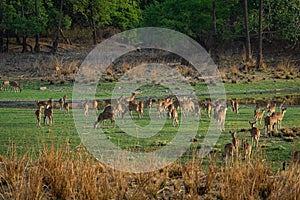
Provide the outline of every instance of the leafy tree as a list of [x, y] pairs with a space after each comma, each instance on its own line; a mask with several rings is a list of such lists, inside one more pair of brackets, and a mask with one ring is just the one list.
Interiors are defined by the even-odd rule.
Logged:
[[187, 1], [183, 0], [167, 0], [161, 3], [156, 2], [153, 4], [147, 7], [143, 13], [144, 21], [143, 26], [151, 26], [169, 28], [186, 34], [190, 36], [199, 41], [204, 41], [209, 34], [212, 26], [212, 20], [211, 7], [212, 5], [211, 0], [201, 0], [203, 1], [195, 0], [191, 0]]
[[140, 21], [141, 11], [139, 7], [138, 2], [134, 0], [121, 0], [123, 1], [118, 0], [114, 0], [113, 3], [113, 7], [111, 15], [112, 23], [113, 26], [121, 30], [122, 31], [133, 28], [137, 27]]

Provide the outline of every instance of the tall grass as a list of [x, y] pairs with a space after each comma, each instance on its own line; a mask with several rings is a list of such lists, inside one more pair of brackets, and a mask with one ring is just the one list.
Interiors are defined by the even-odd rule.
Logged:
[[71, 149], [66, 145], [63, 149], [45, 145], [38, 158], [32, 159], [29, 153], [18, 155], [15, 150], [17, 146], [10, 144], [10, 157], [4, 156], [1, 157], [0, 168], [0, 198], [3, 199], [143, 199], [167, 199], [171, 198], [180, 199], [265, 199], [297, 199], [300, 193], [299, 186], [299, 170], [298, 166], [291, 165], [286, 171], [280, 171], [276, 172], [272, 171], [268, 163], [263, 160], [259, 157], [253, 157], [250, 164], [243, 161], [237, 161], [231, 165], [226, 166], [217, 164], [212, 160], [208, 167], [202, 166], [202, 161], [194, 154], [193, 159], [183, 162], [176, 162], [162, 169], [152, 172], [135, 174], [122, 172], [109, 168], [92, 158], [85, 151], [78, 151]]

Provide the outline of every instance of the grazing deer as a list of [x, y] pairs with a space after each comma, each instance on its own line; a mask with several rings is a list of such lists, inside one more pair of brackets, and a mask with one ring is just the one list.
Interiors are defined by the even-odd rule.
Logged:
[[95, 98], [93, 101], [93, 108], [95, 109], [96, 115], [98, 112], [98, 102]]
[[258, 144], [260, 137], [260, 131], [256, 126], [255, 128], [256, 121], [254, 122], [250, 122], [249, 120], [249, 123], [251, 127], [249, 130], [250, 132], [250, 134], [252, 138], [252, 143], [253, 145], [253, 140], [254, 140], [256, 148], [258, 148]]
[[254, 110], [254, 116], [256, 123], [259, 119], [260, 121], [260, 126], [265, 112], [265, 109], [263, 109], [262, 112], [258, 112], [257, 110]]
[[115, 127], [115, 115], [114, 111], [115, 112], [113, 107], [111, 106], [107, 106], [102, 113], [100, 113], [97, 119], [97, 120], [94, 125], [94, 128], [97, 128], [97, 125], [103, 121], [109, 119], [110, 119], [112, 124], [114, 124], [114, 129]]
[[249, 163], [250, 161], [251, 154], [252, 150], [252, 145], [247, 142], [247, 140], [243, 140], [242, 142], [242, 146], [245, 158], [245, 161]]
[[265, 121], [264, 127], [265, 131], [265, 135], [268, 136], [266, 135], [272, 136], [272, 131], [275, 126], [275, 132], [276, 130], [277, 132], [277, 126], [274, 125], [276, 125], [277, 121], [278, 121], [276, 116], [272, 115], [270, 116], [266, 116], [264, 121]]
[[277, 120], [277, 127], [278, 125], [280, 129], [281, 128], [281, 124], [285, 114], [286, 110], [286, 108], [283, 108], [281, 111], [281, 113], [277, 112], [274, 112], [272, 115], [273, 118], [274, 116]]
[[174, 104], [172, 104], [170, 109], [171, 111], [172, 126], [174, 127], [179, 125], [178, 116], [178, 112], [175, 107]]
[[229, 144], [226, 144], [224, 148], [225, 153], [226, 154], [222, 156], [225, 157], [225, 162], [227, 166], [228, 163], [228, 158], [231, 157], [231, 163], [233, 163], [234, 159], [234, 154], [236, 150], [233, 144], [231, 143], [227, 143]]
[[117, 106], [116, 104], [115, 114], [119, 117], [125, 118], [124, 117], [124, 116], [127, 110], [126, 105], [123, 103], [121, 97], [118, 101], [117, 99]]
[[235, 149], [236, 157], [238, 157], [239, 145], [239, 140], [236, 135], [236, 131], [230, 131], [232, 138], [232, 144], [234, 145]]
[[22, 92], [22, 89], [19, 84], [15, 81], [11, 81], [10, 83], [9, 81], [9, 84], [13, 91], [14, 90], [16, 93], [17, 91]]
[[50, 126], [51, 125], [53, 124], [53, 115], [54, 111], [53, 113], [53, 108], [49, 106], [47, 106], [44, 110], [44, 124], [46, 124], [46, 118], [48, 118]]
[[10, 84], [11, 83], [7, 80], [5, 81], [3, 81], [1, 85], [1, 90], [6, 91], [7, 91]]

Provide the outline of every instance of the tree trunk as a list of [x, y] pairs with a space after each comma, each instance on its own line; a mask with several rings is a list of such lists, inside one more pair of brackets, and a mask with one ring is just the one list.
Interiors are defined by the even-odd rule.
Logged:
[[[22, 44], [22, 53], [26, 52], [27, 45], [26, 41], [27, 39], [27, 35], [25, 30], [23, 30], [23, 34], [22, 39], [23, 37]], [[22, 17], [25, 18], [24, 5], [24, 0], [21, 0], [21, 7]]]
[[[39, 37], [39, 33], [37, 33], [35, 37], [35, 42], [34, 51], [38, 53], [40, 52]], [[37, 1], [37, 0], [35, 0], [35, 11], [37, 22], [39, 18], [38, 6]]]
[[244, 20], [246, 41], [245, 40], [246, 54], [246, 62], [248, 62], [251, 58], [251, 49], [250, 36], [249, 31], [248, 14], [248, 9], [247, 0], [243, 0], [244, 6]]
[[212, 0], [212, 26], [213, 24], [212, 29], [212, 51], [214, 55], [216, 52], [215, 53], [216, 49], [216, 45], [217, 35], [216, 31], [217, 33], [216, 28], [216, 9], [215, 0]]
[[60, 9], [58, 23], [57, 29], [55, 34], [55, 38], [53, 43], [53, 47], [52, 48], [51, 53], [55, 54], [57, 52], [59, 40], [59, 35], [61, 27], [62, 15], [63, 9], [62, 11], [63, 7], [63, 0], [60, 0]]
[[263, 7], [263, 0], [260, 0], [259, 3], [259, 36], [258, 41], [259, 39], [258, 46], [258, 50], [257, 63], [257, 67], [258, 69], [262, 67], [263, 63], [262, 41], [262, 23]]
[[89, 0], [89, 7], [91, 15], [90, 17], [91, 23], [93, 34], [93, 44], [96, 45], [97, 43], [97, 39], [96, 26], [94, 18], [94, 12], [93, 3], [92, 1], [94, 0]]
[[0, 28], [1, 26], [0, 31], [0, 53], [3, 53], [4, 51], [4, 38], [3, 40], [4, 35], [3, 32], [4, 34], [2, 27], [3, 27], [2, 25], [3, 17], [2, 4], [2, 0], [0, 0]]

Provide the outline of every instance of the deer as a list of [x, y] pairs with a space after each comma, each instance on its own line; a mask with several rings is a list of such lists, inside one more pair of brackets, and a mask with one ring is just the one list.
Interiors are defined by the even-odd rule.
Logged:
[[0, 88], [2, 88], [0, 89], [5, 91], [8, 90], [8, 86], [9, 88], [10, 82], [8, 80], [4, 80], [6, 81], [3, 81]]
[[245, 159], [244, 157], [245, 161], [247, 161], [249, 164], [251, 155], [252, 150], [252, 146], [251, 144], [246, 141], [248, 140], [242, 140], [242, 148], [244, 153]]
[[262, 112], [258, 112], [257, 110], [254, 110], [254, 116], [256, 123], [259, 119], [260, 121], [260, 126], [265, 112], [265, 109], [263, 109]]
[[35, 114], [37, 118], [37, 126], [40, 127], [41, 127], [41, 123], [42, 111], [43, 107], [42, 106], [38, 106], [40, 107], [35, 111]]
[[140, 118], [144, 117], [143, 116], [144, 109], [145, 103], [144, 101], [139, 101], [138, 110], [139, 119]]
[[158, 100], [157, 115], [157, 116], [160, 120], [165, 109], [164, 106], [164, 101], [162, 100]]
[[270, 116], [266, 116], [264, 120], [265, 124], [264, 125], [265, 133], [266, 137], [269, 133], [269, 136], [272, 136], [272, 132], [274, 125], [275, 127], [275, 131], [277, 131], [277, 126], [275, 126], [277, 122], [278, 121], [276, 116], [272, 115]]
[[231, 163], [233, 163], [234, 159], [234, 154], [236, 150], [233, 144], [231, 143], [227, 143], [229, 144], [226, 144], [224, 148], [225, 153], [226, 154], [222, 156], [225, 157], [225, 162], [227, 166], [228, 163], [228, 158], [231, 157]]
[[209, 101], [206, 105], [207, 116], [209, 119], [211, 115], [212, 105]]
[[141, 118], [141, 116], [139, 110], [139, 102], [135, 100], [131, 100], [133, 101], [129, 101], [128, 110], [131, 117], [133, 117], [132, 112], [132, 111], [136, 111], [138, 113], [138, 117]]
[[19, 91], [21, 94], [22, 90], [22, 89], [19, 84], [15, 81], [10, 81], [12, 82], [9, 82], [10, 87], [16, 92]]
[[66, 102], [64, 103], [64, 107], [66, 114], [69, 114], [70, 108], [70, 103]]
[[53, 109], [52, 107], [48, 105], [44, 110], [44, 123], [46, 126], [46, 118], [48, 118], [50, 126], [51, 125], [53, 124], [53, 113], [54, 115]]
[[286, 108], [282, 108], [281, 113], [277, 112], [274, 112], [272, 115], [273, 118], [274, 116], [277, 120], [277, 123], [276, 123], [279, 128], [281, 128], [281, 124], [285, 114], [286, 110]]
[[218, 113], [214, 113], [214, 117], [217, 122], [218, 126], [220, 130], [220, 131], [224, 131], [225, 130], [224, 128], [226, 115], [227, 107], [220, 107], [217, 112]]
[[85, 100], [83, 103], [84, 111], [84, 115], [87, 117], [89, 113], [89, 101], [86, 97]]
[[270, 116], [271, 114], [272, 116], [272, 112], [273, 114], [276, 110], [276, 104], [271, 105], [270, 102], [267, 106], [267, 108]]
[[64, 108], [64, 104], [66, 101], [68, 97], [66, 96], [68, 95], [65, 95], [61, 98], [60, 98], [58, 102], [59, 102], [60, 106], [60, 110], [62, 110]]
[[239, 104], [237, 100], [235, 100], [231, 99], [230, 102], [231, 108], [233, 113], [234, 112], [236, 114], [240, 113], [239, 112]]
[[191, 100], [193, 99], [188, 98], [186, 99], [181, 100], [181, 104], [183, 116], [187, 117], [188, 115], [188, 113], [193, 112], [195, 109], [195, 105], [193, 101]]
[[171, 112], [172, 126], [174, 127], [179, 125], [178, 116], [178, 112], [175, 107], [173, 103], [171, 106], [170, 104], [171, 109], [170, 107]]
[[260, 137], [260, 131], [256, 126], [255, 128], [256, 121], [252, 122], [249, 121], [250, 126], [251, 128], [249, 129], [251, 137], [252, 137], [252, 145], [254, 140], [256, 148], [258, 148], [258, 145]]
[[105, 120], [110, 119], [111, 123], [114, 124], [114, 129], [115, 127], [115, 113], [114, 108], [110, 105], [108, 106], [106, 106], [103, 112], [99, 114], [98, 118], [97, 119], [97, 120], [94, 125], [94, 129], [96, 129], [99, 123], [100, 123]]
[[300, 151], [296, 151], [294, 152], [293, 153], [292, 158], [292, 162], [295, 164], [300, 164]]
[[98, 112], [98, 102], [95, 98], [93, 101], [93, 108], [95, 109], [96, 115]]
[[228, 132], [231, 133], [232, 139], [232, 144], [234, 145], [235, 149], [236, 157], [238, 157], [239, 145], [239, 140], [236, 135], [236, 131], [232, 131]]

